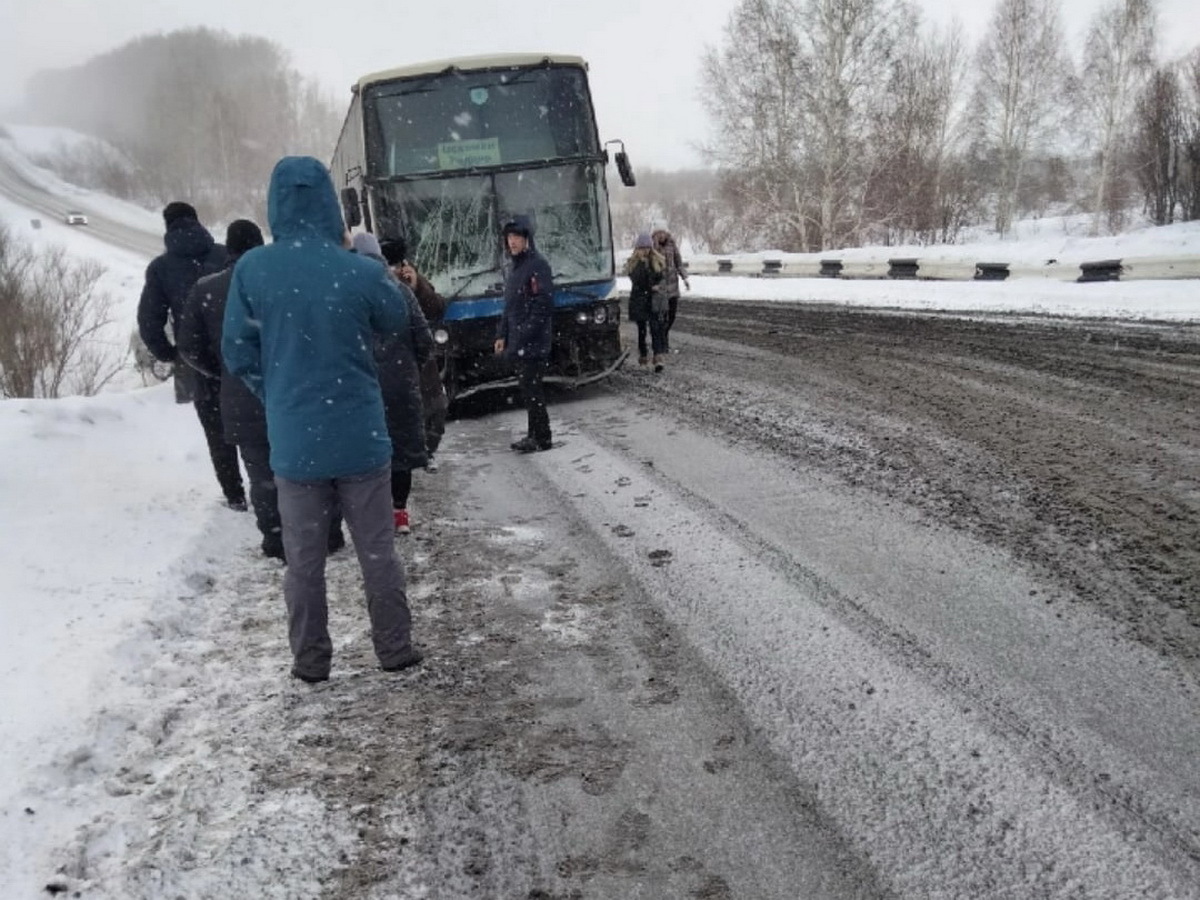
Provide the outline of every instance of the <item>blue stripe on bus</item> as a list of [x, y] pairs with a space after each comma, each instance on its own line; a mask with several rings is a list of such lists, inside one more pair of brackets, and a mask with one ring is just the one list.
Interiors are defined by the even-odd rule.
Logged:
[[[458, 321], [499, 316], [503, 308], [503, 297], [486, 297], [475, 299], [456, 299], [450, 303], [443, 317], [443, 321]], [[554, 291], [553, 302], [555, 308], [567, 308], [584, 304], [589, 304], [607, 297], [615, 286], [615, 281], [578, 285]]]

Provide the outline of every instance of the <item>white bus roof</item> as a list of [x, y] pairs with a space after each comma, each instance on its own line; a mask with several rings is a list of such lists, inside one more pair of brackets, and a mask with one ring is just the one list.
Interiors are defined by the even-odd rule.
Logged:
[[361, 77], [355, 85], [356, 92], [370, 84], [402, 78], [439, 73], [451, 67], [466, 71], [535, 65], [545, 61], [553, 64], [572, 65], [587, 69], [587, 62], [581, 57], [572, 55], [541, 53], [511, 53], [507, 54], [485, 55], [459, 57], [414, 64], [373, 73]]

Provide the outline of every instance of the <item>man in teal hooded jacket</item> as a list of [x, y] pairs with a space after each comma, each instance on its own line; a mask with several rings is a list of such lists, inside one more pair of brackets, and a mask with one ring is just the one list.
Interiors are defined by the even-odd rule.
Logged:
[[384, 670], [395, 671], [419, 662], [422, 656], [412, 643], [404, 570], [395, 550], [390, 483], [391, 448], [372, 350], [374, 336], [408, 329], [408, 300], [377, 262], [351, 253], [343, 245], [345, 230], [335, 190], [325, 165], [312, 157], [285, 157], [274, 166], [268, 194], [268, 220], [274, 243], [245, 252], [234, 269], [223, 322], [222, 353], [229, 371], [240, 377], [264, 403], [288, 567], [284, 579], [294, 677], [313, 683], [328, 679], [333, 651], [327, 625], [325, 562], [329, 521], [340, 505], [362, 568], [375, 652]]

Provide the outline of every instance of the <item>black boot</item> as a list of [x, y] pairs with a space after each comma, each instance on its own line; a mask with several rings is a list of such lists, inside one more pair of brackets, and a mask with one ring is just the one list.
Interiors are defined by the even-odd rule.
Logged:
[[524, 454], [551, 449], [552, 445], [550, 440], [538, 441], [531, 437], [526, 437], [512, 445], [512, 449], [520, 453]]
[[286, 556], [281, 538], [277, 533], [264, 537], [261, 546], [262, 552], [265, 557], [280, 560], [286, 564]]

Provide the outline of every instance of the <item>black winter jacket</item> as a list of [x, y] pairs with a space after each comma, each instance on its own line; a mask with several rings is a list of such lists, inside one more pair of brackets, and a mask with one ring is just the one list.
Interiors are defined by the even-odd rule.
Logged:
[[396, 472], [424, 467], [428, 461], [425, 443], [424, 410], [421, 386], [421, 369], [433, 356], [435, 346], [431, 331], [415, 296], [406, 286], [400, 285], [409, 306], [410, 330], [376, 338], [374, 353], [378, 376], [383, 398], [388, 432], [392, 445], [392, 469]]
[[[422, 400], [426, 416], [430, 415], [433, 408], [440, 406], [444, 407], [447, 402], [436, 357], [431, 349], [428, 359], [421, 366], [420, 377]], [[424, 276], [418, 275], [416, 285], [412, 289], [431, 334], [433, 329], [443, 318], [447, 303]]]
[[137, 313], [138, 328], [142, 340], [156, 359], [167, 362], [175, 361], [179, 354], [164, 330], [169, 321], [173, 332], [177, 329], [178, 316], [188, 292], [200, 277], [219, 271], [226, 264], [226, 251], [223, 245], [217, 244], [210, 233], [195, 218], [183, 218], [170, 223], [164, 236], [165, 252], [152, 260], [147, 268]]
[[220, 380], [220, 408], [225, 439], [228, 443], [250, 445], [267, 445], [268, 439], [264, 406], [240, 378], [232, 375], [224, 364], [221, 353], [221, 344], [224, 314], [229, 287], [237, 257], [232, 257], [224, 270], [201, 278], [191, 289], [182, 304], [176, 327], [176, 345], [180, 356], [204, 378]]
[[653, 300], [655, 287], [664, 279], [664, 269], [661, 256], [652, 250], [634, 251], [626, 264], [625, 272], [630, 279], [631, 285], [628, 306], [628, 315], [630, 320], [636, 322], [649, 320], [653, 311]]
[[553, 281], [551, 267], [530, 242], [528, 249], [512, 258], [512, 267], [505, 281], [504, 304], [496, 336], [505, 341], [504, 357], [511, 360], [544, 360], [550, 357], [553, 323]]

